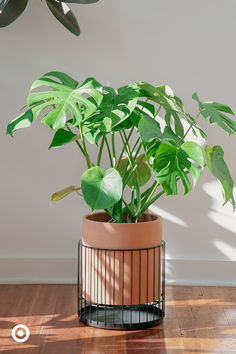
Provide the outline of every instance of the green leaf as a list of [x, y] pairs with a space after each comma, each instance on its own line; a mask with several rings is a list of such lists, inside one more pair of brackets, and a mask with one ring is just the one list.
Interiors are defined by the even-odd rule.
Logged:
[[174, 139], [178, 145], [182, 145], [183, 143], [183, 139], [179, 138], [172, 130], [169, 126], [165, 127], [163, 133], [161, 130], [160, 125], [155, 119], [150, 117], [147, 115], [143, 115], [139, 122], [138, 127], [139, 132], [144, 145], [149, 143], [153, 141], [154, 140], [160, 140], [166, 138]]
[[168, 110], [179, 112], [172, 98], [173, 97], [173, 93], [169, 86], [160, 86], [156, 87], [144, 81], [142, 81], [138, 83], [137, 84], [140, 89], [140, 97], [144, 97], [157, 103], [164, 107], [167, 111]]
[[102, 103], [100, 107], [100, 113], [96, 117], [98, 122], [101, 121], [99, 128], [102, 132], [109, 132], [119, 130], [124, 128], [128, 129], [131, 125], [125, 122], [129, 117], [134, 110], [136, 106], [139, 97], [138, 92], [129, 86], [125, 86], [118, 89], [117, 92], [106, 87], [107, 92], [104, 96]]
[[175, 134], [172, 129], [168, 126], [167, 125], [164, 129], [163, 134], [163, 138], [166, 139], [170, 139], [175, 140], [175, 141], [179, 147], [180, 146], [184, 143], [184, 140]]
[[83, 133], [85, 137], [90, 144], [94, 144], [98, 145], [98, 143], [100, 139], [104, 134], [105, 133], [100, 133], [102, 132], [97, 129], [95, 131], [92, 127], [86, 126], [83, 129]]
[[208, 168], [214, 177], [216, 177], [220, 182], [222, 186], [224, 194], [224, 199], [225, 203], [224, 204], [230, 201], [233, 206], [234, 211], [235, 209], [235, 202], [233, 194], [234, 183], [228, 168], [224, 160], [224, 152], [221, 146], [215, 146], [212, 148], [208, 145], [206, 145], [205, 149], [206, 157], [206, 161]]
[[75, 16], [68, 6], [67, 6], [65, 2], [59, 2], [56, 0], [46, 0], [46, 2], [49, 8], [52, 13], [62, 25], [66, 27], [69, 31], [78, 36], [79, 36], [80, 32], [80, 29], [77, 21]]
[[160, 125], [155, 119], [150, 117], [146, 115], [144, 116], [143, 114], [143, 116], [140, 120], [138, 126], [139, 133], [144, 144], [150, 143], [151, 141], [155, 139], [159, 139], [163, 138], [163, 135], [161, 131]]
[[[31, 90], [43, 86], [47, 86], [51, 88], [61, 90], [62, 86], [63, 83], [64, 87], [64, 88], [68, 87], [68, 89], [76, 89], [78, 86], [78, 82], [72, 78], [68, 75], [62, 72], [57, 72], [53, 71], [47, 73], [41, 78], [34, 81], [31, 87]], [[52, 77], [55, 79], [51, 79], [48, 77]], [[60, 82], [54, 80], [56, 79]]]
[[122, 200], [122, 199], [119, 201], [110, 208], [106, 208], [106, 210], [111, 217], [113, 221], [117, 222], [118, 223], [122, 223], [123, 217]]
[[146, 82], [143, 81], [138, 83], [140, 90], [140, 94], [149, 99], [157, 103], [162, 107], [163, 107], [168, 115], [169, 119], [168, 119], [167, 123], [171, 128], [171, 118], [173, 119], [175, 127], [175, 133], [179, 136], [183, 138], [184, 134], [184, 129], [179, 116], [180, 112], [184, 117], [184, 113], [182, 101], [175, 96], [174, 96], [173, 92], [170, 87], [166, 85], [158, 86], [156, 87]]
[[[79, 84], [69, 76], [63, 73], [55, 72], [50, 72], [34, 82], [32, 86], [32, 89], [44, 86], [48, 87], [53, 90], [48, 91], [34, 92], [28, 96], [28, 105], [34, 107], [33, 111], [35, 118], [47, 107], [51, 108], [50, 112], [45, 114], [42, 122], [46, 124], [53, 129], [57, 129], [64, 128], [69, 113], [73, 115], [72, 125], [78, 125], [81, 121], [89, 118], [97, 109], [101, 102], [103, 97], [101, 91], [102, 87], [94, 78], [88, 78], [79, 88]], [[55, 78], [50, 80], [48, 76]]]
[[177, 188], [177, 182], [180, 178], [184, 188], [184, 194], [188, 193], [192, 188], [192, 186], [187, 174], [190, 174], [192, 176], [194, 184], [195, 185], [199, 178], [202, 172], [198, 165], [202, 168], [204, 167], [204, 158], [202, 149], [199, 145], [194, 142], [186, 142], [179, 147], [174, 140], [164, 140], [159, 146], [155, 155], [153, 165], [153, 169], [157, 174], [156, 179], [162, 186], [167, 195], [175, 195], [178, 193]]
[[198, 126], [197, 125], [195, 122], [195, 120], [191, 115], [187, 113], [186, 115], [186, 119], [189, 124], [192, 125], [192, 131], [194, 135], [198, 138], [197, 131], [198, 133], [201, 137], [202, 138], [205, 140], [207, 139], [207, 136], [205, 132]]
[[232, 115], [234, 114], [230, 107], [216, 102], [201, 102], [199, 98], [198, 97], [197, 93], [193, 93], [192, 97], [198, 104], [201, 114], [206, 120], [209, 119], [210, 124], [219, 126], [223, 129], [230, 135], [234, 134], [236, 131], [236, 122], [231, 119], [221, 112], [227, 113]]
[[179, 97], [175, 96], [174, 95], [173, 99], [178, 107], [180, 108], [183, 113], [185, 111], [184, 106], [182, 101]]
[[104, 209], [112, 207], [116, 203], [121, 199], [122, 193], [122, 180], [120, 175], [118, 171], [113, 168], [107, 169], [104, 174], [100, 167], [96, 166], [89, 169], [83, 173], [81, 180], [81, 185], [83, 196], [86, 202], [93, 210], [98, 209]]
[[7, 127], [7, 131], [6, 133], [12, 136], [13, 136], [13, 132], [19, 129], [28, 127], [32, 124], [33, 120], [33, 113], [31, 109], [28, 110], [10, 122]]
[[0, 4], [0, 27], [4, 27], [9, 25], [13, 22], [20, 16], [27, 6], [28, 0], [2, 0]]
[[55, 134], [51, 144], [50, 143], [49, 149], [52, 147], [58, 147], [66, 144], [70, 142], [72, 142], [78, 139], [80, 139], [80, 134], [77, 134], [77, 135], [71, 132], [64, 129], [59, 129]]
[[148, 111], [153, 117], [155, 114], [155, 109], [154, 105], [151, 104], [147, 102], [139, 100], [137, 103], [138, 106], [140, 106], [142, 112], [143, 110], [146, 111], [144, 110]]
[[[136, 177], [139, 186], [141, 187], [147, 183], [151, 177], [151, 173], [150, 169], [146, 163], [145, 155], [143, 154], [139, 156], [138, 156], [135, 163], [137, 164], [134, 174], [132, 174], [127, 183], [127, 184], [131, 189], [135, 184], [135, 179]], [[128, 158], [123, 158], [120, 162], [118, 170], [122, 178], [124, 178], [125, 174], [129, 172], [131, 168], [128, 161]], [[128, 163], [128, 168], [126, 168], [126, 167]]]
[[71, 186], [70, 186], [53, 194], [51, 197], [51, 202], [54, 202], [62, 199], [73, 192], [80, 190], [81, 188], [74, 185], [73, 185]]

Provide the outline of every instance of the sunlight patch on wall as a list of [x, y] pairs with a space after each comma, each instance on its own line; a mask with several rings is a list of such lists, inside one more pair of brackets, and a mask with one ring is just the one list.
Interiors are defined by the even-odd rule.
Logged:
[[170, 261], [169, 263], [167, 259], [165, 262], [165, 272], [166, 276], [170, 279], [170, 278], [172, 275], [172, 268], [173, 270], [171, 263], [170, 265]]
[[228, 258], [228, 260], [232, 261], [236, 261], [236, 248], [228, 244], [227, 243], [220, 240], [214, 240], [213, 242], [214, 246]]
[[[232, 205], [228, 202], [225, 206], [221, 206], [223, 205], [223, 198], [220, 185], [217, 181], [213, 181], [213, 182], [206, 183], [203, 185], [203, 189], [212, 199], [211, 211], [209, 211], [208, 215], [211, 220], [218, 225], [235, 234], [236, 234], [236, 217], [235, 213], [233, 213]], [[235, 193], [236, 192], [236, 188], [235, 187], [234, 192]]]
[[188, 226], [183, 220], [168, 212], [154, 205], [153, 205], [149, 207], [149, 211], [156, 215], [160, 215], [162, 218], [167, 220], [180, 226], [184, 227], [188, 227]]

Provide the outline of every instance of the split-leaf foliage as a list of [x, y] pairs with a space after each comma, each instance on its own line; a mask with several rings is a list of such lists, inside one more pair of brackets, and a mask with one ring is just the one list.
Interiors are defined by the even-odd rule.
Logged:
[[[224, 130], [229, 136], [236, 133], [236, 122], [232, 111], [229, 106], [215, 102], [202, 102], [195, 92], [192, 97], [198, 104], [198, 112], [195, 117], [185, 111], [183, 103], [167, 85], [155, 86], [146, 82], [138, 82], [116, 89], [102, 85], [93, 78], [88, 78], [81, 84], [63, 72], [49, 72], [33, 82], [27, 102], [27, 110], [8, 124], [7, 133], [11, 135], [18, 129], [28, 127], [40, 116], [42, 122], [55, 133], [49, 148], [55, 148], [74, 142], [84, 157], [88, 168], [82, 175], [81, 182], [53, 194], [51, 200], [57, 201], [74, 192], [82, 196], [92, 211], [102, 209], [109, 213], [112, 222], [136, 222], [143, 212], [162, 195], [188, 194], [198, 181], [205, 166], [221, 184], [225, 203], [230, 202], [235, 210], [235, 202], [233, 194], [234, 183], [224, 159], [224, 153], [221, 146], [208, 146], [206, 133], [200, 127], [201, 119]], [[97, 159], [92, 158], [87, 145], [92, 145], [97, 152]], [[103, 168], [108, 158], [110, 165], [108, 169]]]

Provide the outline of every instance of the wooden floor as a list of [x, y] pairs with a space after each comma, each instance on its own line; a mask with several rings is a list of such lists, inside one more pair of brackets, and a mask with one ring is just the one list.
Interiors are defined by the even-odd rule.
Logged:
[[[167, 286], [166, 317], [163, 324], [147, 330], [139, 331], [115, 331], [103, 330], [87, 327], [79, 322], [76, 313], [76, 286], [70, 285], [0, 285], [0, 352], [11, 354], [37, 353], [44, 354], [78, 354], [89, 353], [93, 354], [108, 353], [189, 353], [236, 353], [236, 288], [216, 287], [197, 287]], [[11, 336], [11, 329], [18, 324], [28, 325], [31, 335], [26, 343], [16, 343]]]

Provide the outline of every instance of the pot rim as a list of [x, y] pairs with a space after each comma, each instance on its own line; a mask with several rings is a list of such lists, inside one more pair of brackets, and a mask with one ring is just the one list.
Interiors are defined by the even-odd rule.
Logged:
[[[131, 225], [137, 225], [141, 224], [161, 222], [162, 221], [162, 217], [159, 215], [153, 213], [147, 212], [142, 214], [150, 215], [151, 216], [155, 218], [152, 220], [143, 221], [135, 223], [111, 223], [114, 225], [118, 225], [122, 227], [121, 225], [126, 225], [124, 226]], [[92, 214], [87, 214], [83, 216], [83, 220], [90, 223], [107, 224], [111, 224], [107, 221], [101, 221], [93, 220], [88, 217], [90, 217], [94, 215], [105, 215], [103, 214], [108, 215], [106, 212], [96, 212]]]

